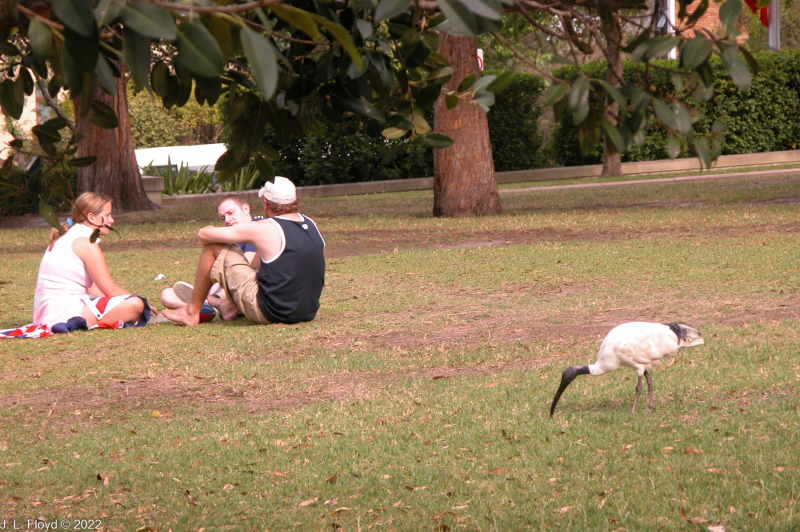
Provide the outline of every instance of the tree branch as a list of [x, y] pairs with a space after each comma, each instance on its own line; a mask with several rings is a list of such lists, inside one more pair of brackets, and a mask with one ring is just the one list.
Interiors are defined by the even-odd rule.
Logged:
[[36, 83], [49, 107], [61, 118], [65, 120], [68, 126], [75, 133], [75, 126], [51, 97], [47, 88], [43, 81], [33, 68], [32, 71], [36, 79]]
[[269, 5], [283, 2], [285, 0], [258, 0], [254, 2], [225, 6], [197, 6], [180, 4], [158, 0], [142, 0], [164, 8], [173, 10], [194, 12], [201, 13], [234, 13], [252, 10], [261, 7], [269, 6]]
[[64, 31], [64, 26], [47, 18], [43, 17], [39, 15], [33, 11], [20, 4], [17, 7], [18, 11], [24, 14], [32, 19], [37, 18], [45, 25], [51, 28], [56, 29], [60, 31]]
[[507, 40], [497, 33], [490, 34], [495, 38], [509, 50], [519, 59], [535, 70], [538, 74], [554, 82], [560, 82], [560, 80], [534, 63], [529, 59], [523, 55], [510, 44]]
[[525, 7], [520, 0], [515, 0], [515, 5], [519, 10], [519, 11], [527, 21], [541, 32], [559, 39], [561, 40], [565, 40], [569, 38], [566, 34], [561, 34], [553, 31], [547, 28], [533, 18], [533, 17]]

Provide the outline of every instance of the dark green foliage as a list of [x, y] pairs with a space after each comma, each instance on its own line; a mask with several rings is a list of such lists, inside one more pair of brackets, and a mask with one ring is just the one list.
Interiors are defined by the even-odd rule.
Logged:
[[[432, 150], [409, 144], [389, 163], [381, 165], [380, 161], [393, 147], [401, 144], [402, 139], [388, 140], [381, 135], [384, 125], [371, 120], [357, 118], [343, 126], [321, 118], [322, 131], [293, 141], [285, 148], [279, 148], [279, 144], [270, 132], [266, 137], [273, 137], [269, 144], [279, 152], [280, 159], [274, 163], [276, 174], [289, 177], [300, 186], [414, 178], [434, 175]], [[487, 115], [496, 171], [504, 171], [544, 167], [546, 160], [541, 150], [542, 140], [538, 122], [542, 111], [537, 101], [546, 85], [540, 76], [519, 73], [505, 91], [496, 93], [496, 101]], [[433, 125], [432, 111], [428, 111], [424, 118]], [[501, 73], [486, 71], [484, 75]]]
[[[73, 170], [64, 170], [54, 169], [42, 178], [30, 179], [23, 169], [11, 165], [7, 177], [0, 177], [0, 219], [12, 216], [36, 213], [40, 199], [39, 195], [44, 194], [45, 199], [49, 198], [52, 205], [58, 211], [67, 211], [70, 206], [70, 192], [76, 191], [77, 172]], [[49, 194], [50, 190], [54, 192], [51, 197]], [[62, 189], [70, 189], [65, 193]]]
[[401, 144], [403, 140], [388, 140], [381, 135], [382, 125], [373, 120], [355, 119], [343, 128], [326, 120], [322, 120], [322, 134], [311, 134], [292, 142], [285, 148], [278, 148], [277, 141], [270, 144], [279, 150], [280, 159], [274, 163], [275, 174], [290, 177], [297, 185], [302, 186], [412, 178], [432, 175], [433, 154], [431, 150], [409, 144], [394, 160], [384, 165], [379, 164], [381, 160], [392, 147]]
[[[540, 76], [524, 73], [518, 73], [506, 90], [496, 93], [494, 105], [488, 114], [490, 137], [496, 171], [507, 171], [545, 167], [546, 159], [541, 148], [542, 138], [539, 128], [539, 121], [542, 111], [538, 100], [547, 85]], [[484, 75], [492, 74], [499, 75], [501, 71], [484, 71]]]
[[[783, 56], [764, 52], [754, 54], [760, 65], [760, 71], [754, 75], [751, 91], [744, 93], [734, 83], [720, 60], [715, 58], [711, 62], [714, 78], [715, 96], [708, 102], [698, 102], [690, 98], [686, 102], [690, 107], [702, 112], [702, 117], [694, 125], [694, 131], [701, 134], [710, 132], [715, 119], [725, 125], [725, 141], [722, 147], [722, 155], [766, 152], [797, 149], [800, 133], [800, 52], [795, 51]], [[572, 166], [601, 163], [603, 154], [602, 143], [588, 156], [581, 155], [577, 128], [572, 125], [570, 114], [566, 113], [555, 129], [551, 142], [557, 164]], [[630, 152], [622, 154], [622, 162], [668, 159], [665, 130], [651, 120], [645, 128], [645, 143], [640, 146], [634, 145]], [[650, 68], [652, 84], [662, 88], [654, 96], [662, 98], [675, 96], [669, 73]], [[630, 82], [642, 76], [643, 64], [625, 63], [625, 79]], [[605, 78], [605, 63], [593, 63], [583, 67], [588, 77]], [[578, 75], [573, 67], [565, 67], [556, 71], [555, 75], [570, 80]], [[694, 151], [684, 151], [680, 157], [695, 157]], [[662, 62], [666, 66], [675, 66], [670, 62]]]

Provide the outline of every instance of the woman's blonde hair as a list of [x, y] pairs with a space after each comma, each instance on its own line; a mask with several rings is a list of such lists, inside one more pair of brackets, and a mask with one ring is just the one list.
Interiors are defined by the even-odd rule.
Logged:
[[[90, 213], [95, 214], [99, 213], [107, 203], [111, 203], [111, 198], [102, 194], [91, 192], [86, 192], [77, 197], [73, 205], [71, 215], [73, 223], [80, 223], [86, 220], [86, 216]], [[62, 234], [64, 234], [69, 228], [67, 225], [62, 223], [63, 232], [55, 228], [51, 231], [49, 249], [52, 250], [54, 244]]]

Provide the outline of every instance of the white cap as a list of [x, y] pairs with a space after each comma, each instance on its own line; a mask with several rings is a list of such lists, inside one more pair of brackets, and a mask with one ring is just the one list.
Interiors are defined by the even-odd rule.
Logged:
[[295, 185], [289, 179], [280, 176], [276, 176], [273, 182], [267, 182], [259, 191], [258, 196], [270, 202], [283, 205], [293, 203], [297, 198]]

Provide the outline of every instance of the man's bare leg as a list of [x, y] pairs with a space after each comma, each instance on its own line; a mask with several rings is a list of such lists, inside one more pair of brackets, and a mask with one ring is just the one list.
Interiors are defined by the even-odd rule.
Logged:
[[196, 325], [199, 323], [199, 315], [205, 299], [213, 283], [210, 278], [210, 273], [215, 261], [217, 257], [223, 249], [223, 244], [214, 243], [203, 246], [195, 277], [194, 288], [190, 302], [184, 307], [177, 309], [166, 309], [161, 313], [171, 321], [189, 326]]
[[239, 314], [239, 310], [234, 303], [229, 300], [224, 290], [222, 290], [216, 295], [210, 295], [208, 299], [208, 304], [218, 310], [222, 319], [228, 321], [235, 320]]

